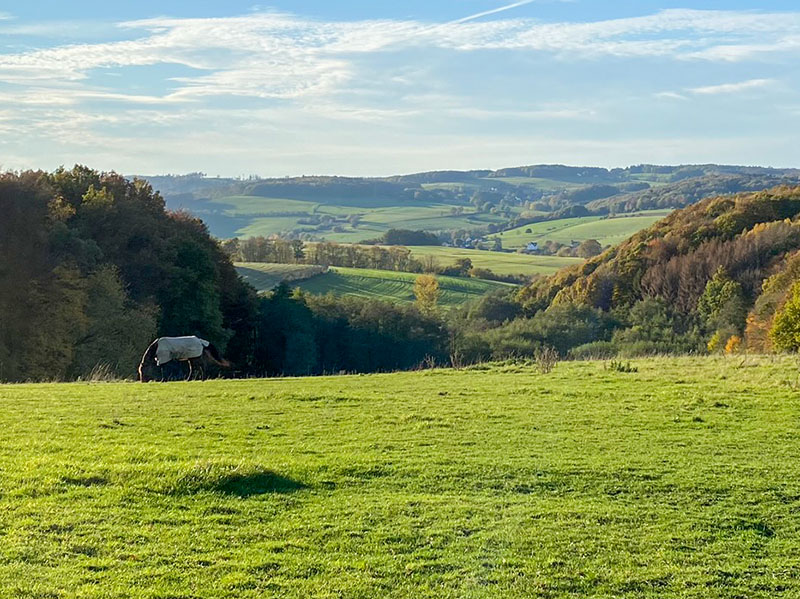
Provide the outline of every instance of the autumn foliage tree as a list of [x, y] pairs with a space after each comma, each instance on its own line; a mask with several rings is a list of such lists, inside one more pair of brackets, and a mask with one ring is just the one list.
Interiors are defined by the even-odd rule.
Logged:
[[424, 274], [416, 277], [413, 290], [416, 299], [416, 303], [420, 311], [425, 314], [430, 314], [436, 311], [437, 306], [440, 295], [440, 290], [438, 281], [434, 275]]

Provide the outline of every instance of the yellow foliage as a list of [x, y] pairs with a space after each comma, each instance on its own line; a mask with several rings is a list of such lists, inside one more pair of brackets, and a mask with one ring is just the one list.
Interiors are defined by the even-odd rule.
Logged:
[[725, 352], [727, 355], [731, 355], [739, 353], [741, 346], [742, 339], [738, 336], [734, 335], [729, 338], [725, 346]]
[[707, 348], [710, 353], [713, 353], [719, 350], [721, 342], [721, 337], [718, 331], [712, 337], [707, 344]]
[[424, 274], [417, 277], [415, 280], [413, 291], [416, 298], [417, 305], [421, 312], [426, 313], [431, 313], [435, 311], [440, 294], [439, 284], [435, 276]]

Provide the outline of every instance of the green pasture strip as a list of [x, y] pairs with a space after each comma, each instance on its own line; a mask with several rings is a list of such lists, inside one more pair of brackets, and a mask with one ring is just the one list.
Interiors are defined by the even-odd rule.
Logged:
[[[527, 224], [490, 237], [499, 236], [505, 248], [516, 248], [523, 247], [532, 241], [542, 242], [549, 240], [567, 244], [574, 240], [580, 242], [589, 239], [595, 239], [603, 245], [613, 245], [624, 240], [668, 215], [670, 210], [641, 211], [633, 215], [625, 215], [609, 218], [603, 218], [595, 216], [573, 218]], [[529, 228], [531, 233], [525, 233]]]
[[636, 373], [608, 371], [602, 362], [561, 363], [547, 376], [524, 364], [362, 376], [153, 384], [34, 384], [0, 386], [0, 533], [0, 586], [3, 596], [19, 598], [375, 598], [729, 598], [768, 599], [800, 596], [800, 409], [796, 361], [738, 357], [635, 360]]
[[499, 182], [517, 186], [533, 187], [539, 190], [553, 192], [563, 190], [569, 190], [582, 187], [586, 184], [561, 181], [552, 179], [520, 176], [521, 177], [488, 177], [481, 180], [487, 183]]
[[236, 263], [235, 266], [239, 275], [258, 290], [264, 291], [272, 289], [284, 280], [297, 281], [317, 275], [320, 268], [319, 266], [266, 263]]
[[[323, 295], [329, 293], [341, 296], [351, 295], [388, 301], [415, 302], [413, 290], [414, 282], [419, 275], [410, 273], [381, 270], [331, 267], [328, 273], [318, 275], [300, 282], [297, 287], [312, 294]], [[482, 296], [495, 289], [510, 287], [505, 283], [469, 278], [437, 276], [441, 293], [439, 304], [445, 308], [459, 305]]]
[[279, 198], [271, 198], [255, 196], [227, 196], [214, 200], [214, 203], [230, 206], [228, 213], [233, 216], [244, 216], [269, 214], [298, 213], [313, 214], [318, 207], [320, 203], [308, 201]]
[[472, 262], [473, 266], [477, 268], [487, 268], [498, 274], [521, 274], [526, 275], [555, 273], [563, 267], [582, 263], [583, 259], [578, 258], [521, 254], [434, 246], [410, 246], [413, 258], [421, 259], [426, 256], [434, 256], [443, 267], [455, 263], [458, 259], [469, 258]]

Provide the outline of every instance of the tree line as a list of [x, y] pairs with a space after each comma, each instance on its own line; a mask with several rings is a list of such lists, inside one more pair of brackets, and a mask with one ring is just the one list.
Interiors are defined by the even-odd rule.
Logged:
[[[196, 334], [215, 343], [235, 365], [234, 376], [292, 375], [393, 370], [434, 363], [459, 365], [482, 360], [532, 356], [546, 347], [572, 357], [678, 352], [800, 350], [800, 188], [777, 188], [767, 192], [709, 199], [675, 214], [582, 265], [537, 280], [520, 289], [504, 289], [446, 313], [436, 308], [435, 276], [417, 281], [417, 305], [401, 305], [358, 298], [313, 297], [283, 286], [262, 297], [238, 277], [227, 251], [209, 235], [204, 223], [184, 213], [166, 211], [163, 200], [147, 183], [82, 167], [52, 172], [33, 171], [0, 175], [0, 317], [0, 380], [10, 381], [88, 378], [99, 365], [117, 376], [132, 376], [143, 351], [156, 336]], [[288, 242], [280, 251], [297, 260], [298, 246]], [[383, 248], [367, 248], [389, 252], [397, 261], [408, 255]], [[319, 252], [337, 252], [342, 248], [321, 246]]]

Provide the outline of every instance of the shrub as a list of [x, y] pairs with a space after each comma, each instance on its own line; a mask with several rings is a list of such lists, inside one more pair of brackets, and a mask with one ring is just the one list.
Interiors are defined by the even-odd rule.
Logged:
[[569, 357], [576, 360], [591, 360], [608, 359], [617, 356], [619, 350], [614, 343], [609, 341], [595, 341], [577, 347], [570, 350]]
[[559, 356], [558, 352], [555, 348], [548, 346], [538, 349], [534, 354], [534, 359], [538, 369], [543, 374], [547, 374], [551, 372], [559, 360]]

